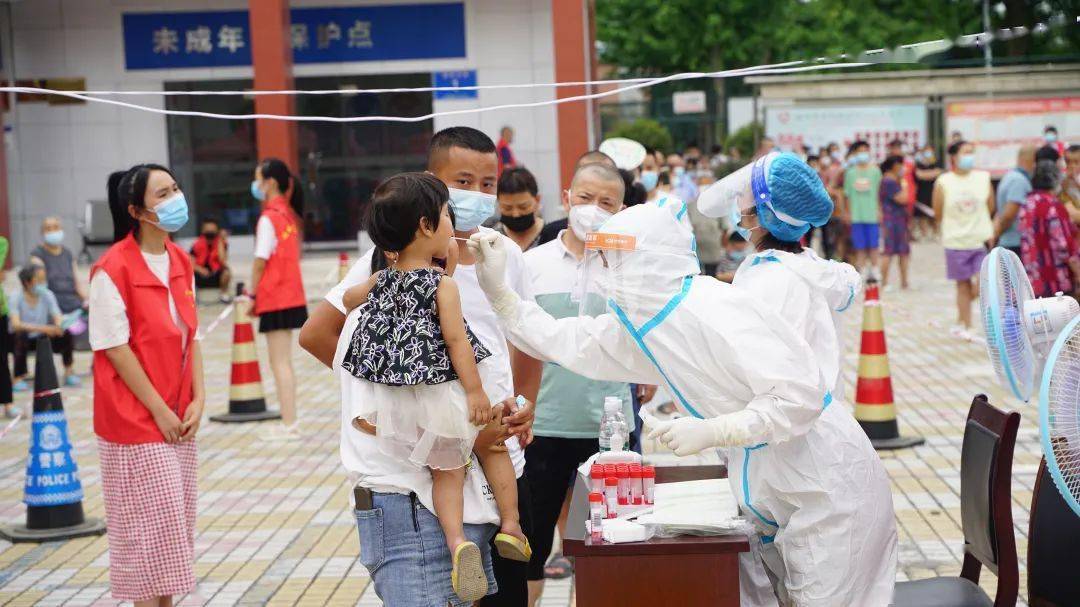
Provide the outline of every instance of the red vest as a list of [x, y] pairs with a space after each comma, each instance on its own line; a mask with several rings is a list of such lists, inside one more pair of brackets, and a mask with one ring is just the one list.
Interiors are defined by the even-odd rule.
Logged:
[[304, 306], [306, 302], [300, 267], [301, 235], [296, 216], [283, 197], [279, 196], [267, 201], [261, 217], [267, 217], [272, 223], [277, 240], [276, 248], [266, 262], [264, 272], [256, 288], [255, 299], [255, 313], [258, 314]]
[[212, 242], [200, 235], [192, 246], [191, 252], [197, 266], [209, 268], [211, 272], [216, 272], [223, 267], [219, 254], [219, 243], [224, 236], [219, 233]]
[[[165, 402], [181, 419], [192, 399], [192, 346], [198, 324], [192, 282], [192, 267], [188, 255], [171, 241], [166, 240], [166, 249], [170, 259], [169, 288], [165, 286], [150, 270], [134, 237], [130, 235], [111, 247], [91, 269], [91, 277], [98, 271], [104, 271], [114, 283], [125, 305], [130, 327], [129, 345], [152, 383]], [[133, 393], [116, 371], [104, 351], [95, 351], [93, 364], [94, 386], [94, 430], [97, 435], [111, 442], [126, 444], [163, 442], [164, 438], [150, 412]], [[172, 319], [168, 299], [171, 293], [179, 315], [188, 328], [186, 340]]]

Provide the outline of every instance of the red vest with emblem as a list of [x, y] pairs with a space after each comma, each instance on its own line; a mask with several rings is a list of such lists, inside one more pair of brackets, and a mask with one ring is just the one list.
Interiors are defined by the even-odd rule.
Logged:
[[279, 196], [267, 202], [261, 216], [269, 219], [273, 226], [277, 241], [276, 248], [266, 262], [263, 274], [256, 288], [254, 309], [257, 314], [304, 306], [306, 302], [300, 267], [301, 235], [296, 216], [283, 197]]
[[191, 252], [197, 266], [209, 268], [211, 272], [216, 272], [223, 267], [222, 265], [219, 253], [219, 244], [224, 236], [219, 233], [212, 242], [200, 235], [192, 246]]
[[[125, 305], [130, 328], [129, 345], [158, 393], [181, 420], [192, 399], [193, 387], [192, 346], [198, 323], [192, 286], [192, 267], [188, 255], [171, 241], [166, 240], [166, 250], [170, 260], [168, 288], [150, 270], [134, 237], [130, 235], [111, 247], [91, 269], [91, 278], [97, 271], [104, 271], [115, 285]], [[94, 384], [94, 430], [98, 436], [111, 442], [125, 444], [163, 442], [164, 438], [150, 412], [127, 386], [103, 351], [95, 351], [93, 364]], [[186, 339], [173, 320], [169, 304], [170, 294], [174, 300], [178, 314], [188, 328]]]

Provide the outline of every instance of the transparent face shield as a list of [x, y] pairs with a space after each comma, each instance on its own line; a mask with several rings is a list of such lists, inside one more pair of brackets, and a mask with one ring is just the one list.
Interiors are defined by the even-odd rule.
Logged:
[[586, 236], [585, 254], [580, 270], [576, 295], [579, 317], [597, 317], [610, 311], [609, 301], [617, 302], [621, 307], [635, 307], [635, 294], [644, 279], [634, 268], [640, 269], [643, 264], [635, 263], [641, 255], [636, 246], [636, 238], [632, 235], [592, 232]]
[[778, 156], [780, 152], [771, 152], [718, 181], [702, 191], [698, 199], [698, 209], [706, 216], [716, 218], [727, 218], [748, 213], [762, 197], [768, 198], [768, 189], [765, 179], [773, 160]]

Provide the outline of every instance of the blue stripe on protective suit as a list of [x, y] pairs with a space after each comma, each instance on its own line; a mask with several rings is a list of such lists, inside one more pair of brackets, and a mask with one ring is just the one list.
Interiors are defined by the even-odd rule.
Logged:
[[855, 291], [854, 286], [849, 286], [849, 297], [844, 305], [836, 310], [838, 312], [843, 312], [847, 310], [852, 304], [854, 300], [855, 296]]
[[678, 389], [664, 370], [644, 341], [644, 335], [660, 324], [683, 300], [689, 291], [693, 281], [692, 275], [684, 278], [682, 289], [651, 319], [640, 330], [634, 327], [629, 318], [618, 304], [612, 299], [608, 299], [608, 305], [612, 308], [620, 322], [663, 378], [668, 386], [687, 412], [698, 418], [704, 418], [688, 401]]
[[761, 255], [754, 258], [751, 264], [751, 267], [761, 264], [761, 263], [772, 262], [780, 263], [779, 259], [773, 255], [769, 254]]
[[[742, 480], [743, 499], [745, 507], [766, 525], [779, 528], [779, 524], [763, 515], [751, 504], [749, 473], [749, 465], [751, 452], [767, 446], [765, 442], [752, 447], [744, 448], [744, 454]], [[772, 541], [774, 536], [762, 536], [763, 543], [768, 543]]]
[[[749, 473], [749, 462], [751, 452], [767, 446], [767, 443], [761, 443], [752, 447], [744, 448], [743, 477], [742, 481], [744, 506], [761, 521], [767, 525], [779, 528], [779, 524], [763, 515], [751, 504]], [[823, 400], [822, 411], [826, 410], [833, 402], [833, 398], [831, 392], [827, 392]], [[771, 536], [762, 536], [762, 542], [766, 544], [770, 543], [774, 540], [775, 535]]]

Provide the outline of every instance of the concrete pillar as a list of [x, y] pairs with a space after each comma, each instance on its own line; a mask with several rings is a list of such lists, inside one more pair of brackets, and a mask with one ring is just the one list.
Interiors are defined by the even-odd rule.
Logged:
[[[588, 0], [552, 0], [555, 76], [556, 81], [583, 81], [591, 79], [593, 59], [590, 27], [587, 22]], [[560, 174], [560, 187], [567, 187], [573, 175], [574, 165], [578, 157], [589, 149], [590, 121], [589, 116], [592, 104], [585, 101], [577, 101], [557, 105], [557, 127]], [[586, 87], [556, 87], [556, 97], [563, 98], [586, 94]]]
[[[288, 0], [249, 0], [249, 12], [250, 34], [255, 89], [264, 90], [293, 89], [294, 85], [292, 65], [291, 30]], [[277, 157], [287, 163], [294, 172], [299, 169], [296, 122], [271, 120], [256, 120], [256, 144], [259, 159]], [[295, 97], [290, 95], [266, 95], [255, 97], [255, 113], [295, 115]]]

